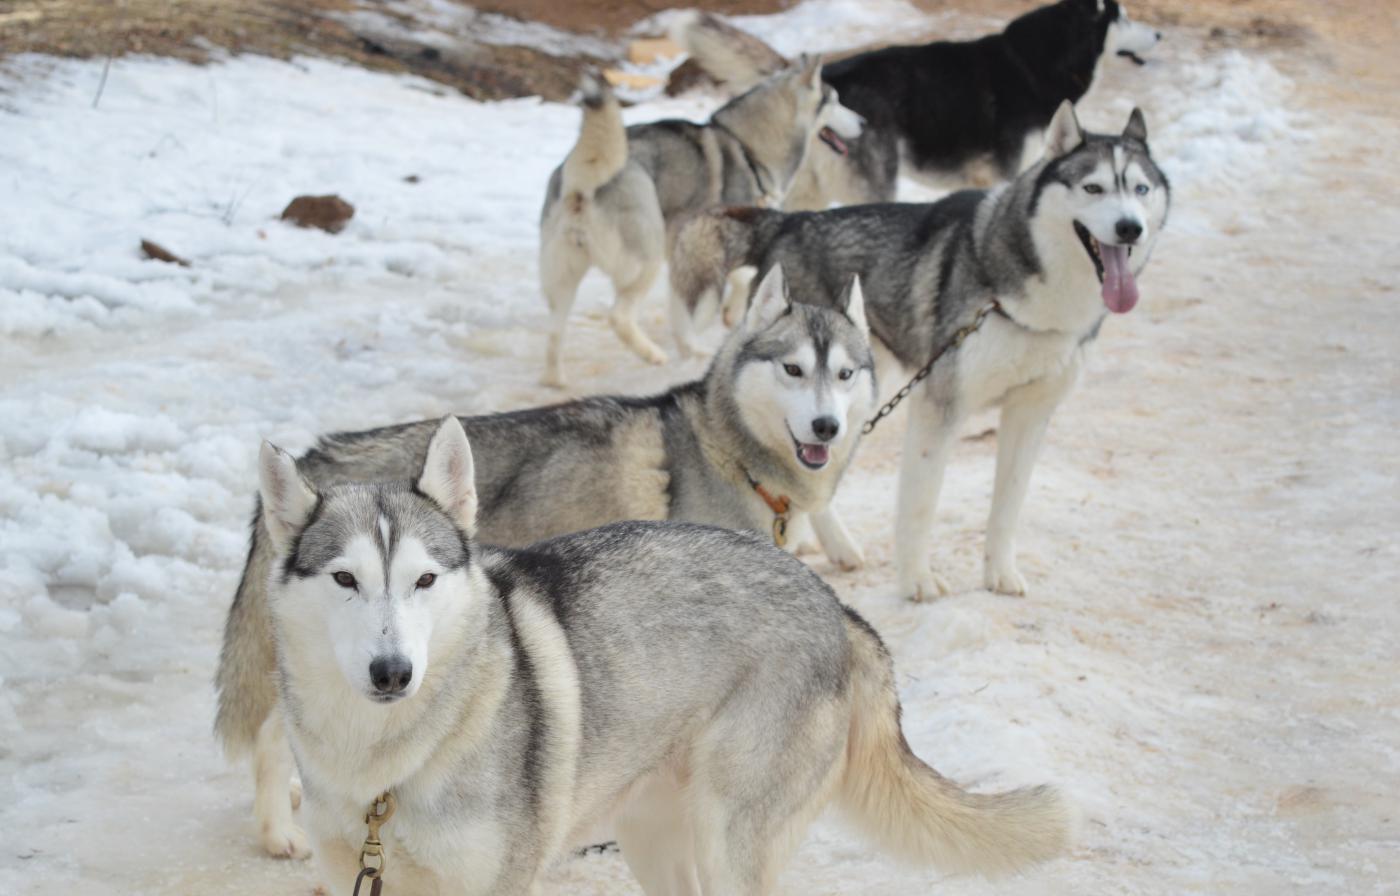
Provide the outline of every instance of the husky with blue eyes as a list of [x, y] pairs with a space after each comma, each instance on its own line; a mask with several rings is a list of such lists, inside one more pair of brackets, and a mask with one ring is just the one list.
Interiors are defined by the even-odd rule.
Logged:
[[282, 710], [304, 784], [307, 820], [327, 893], [350, 893], [360, 869], [367, 813], [393, 812], [379, 833], [388, 892], [444, 896], [528, 896], [548, 868], [603, 826], [614, 829], [623, 856], [646, 896], [765, 896], [812, 820], [829, 804], [839, 804], [874, 844], [909, 861], [964, 872], [1013, 872], [1063, 853], [1069, 837], [1066, 805], [1054, 788], [1038, 786], [991, 794], [972, 793], [941, 776], [913, 753], [903, 735], [893, 664], [877, 633], [806, 566], [752, 533], [691, 524], [629, 521], [547, 540], [518, 551], [476, 541], [481, 494], [472, 447], [458, 418], [446, 417], [432, 435], [420, 473], [412, 481], [311, 486], [292, 457], [265, 442], [260, 459], [261, 501], [275, 561], [267, 595]]
[[993, 591], [1024, 595], [1026, 583], [1016, 566], [1014, 544], [1016, 522], [1048, 419], [1078, 378], [1085, 353], [1107, 315], [1128, 313], [1139, 301], [1138, 281], [1168, 216], [1169, 182], [1150, 154], [1146, 122], [1136, 109], [1120, 134], [1087, 134], [1067, 101], [1051, 121], [1042, 158], [1003, 189], [961, 191], [932, 204], [870, 204], [800, 214], [752, 208], [715, 210], [694, 218], [678, 232], [672, 255], [671, 279], [677, 342], [689, 343], [693, 322], [713, 315], [730, 271], [751, 266], [761, 274], [781, 263], [799, 300], [831, 305], [854, 274], [860, 277], [873, 342], [890, 353], [903, 371], [881, 371], [888, 393], [930, 362], [936, 351], [983, 312], [981, 327], [940, 358], [909, 396], [909, 413], [899, 485], [896, 537], [899, 590], [910, 599], [927, 600], [948, 592], [948, 585], [930, 568], [931, 529], [943, 472], [961, 420], [984, 407], [1001, 408], [996, 476], [986, 545], [984, 585]]

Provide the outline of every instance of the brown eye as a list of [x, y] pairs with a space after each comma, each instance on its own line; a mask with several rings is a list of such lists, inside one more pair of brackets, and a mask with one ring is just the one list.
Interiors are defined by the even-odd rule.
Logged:
[[353, 575], [347, 572], [341, 571], [333, 574], [333, 578], [338, 585], [345, 588], [355, 588], [357, 584], [356, 580]]
[[417, 580], [416, 584], [419, 589], [428, 589], [435, 583], [436, 575], [431, 573], [425, 573]]
[[784, 364], [783, 368], [786, 374], [795, 378], [800, 378], [802, 375], [802, 371], [801, 367], [795, 364]]
[[843, 368], [838, 373], [838, 378], [843, 381], [846, 381], [851, 379], [854, 373], [853, 369], [847, 368]]

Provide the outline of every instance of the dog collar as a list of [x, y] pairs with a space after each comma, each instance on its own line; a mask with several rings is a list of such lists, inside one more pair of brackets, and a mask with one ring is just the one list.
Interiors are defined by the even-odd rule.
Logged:
[[787, 496], [775, 496], [745, 470], [746, 479], [753, 490], [765, 503], [774, 514], [774, 520], [772, 526], [772, 534], [774, 543], [779, 547], [785, 547], [787, 540], [787, 529], [790, 516], [791, 503]]

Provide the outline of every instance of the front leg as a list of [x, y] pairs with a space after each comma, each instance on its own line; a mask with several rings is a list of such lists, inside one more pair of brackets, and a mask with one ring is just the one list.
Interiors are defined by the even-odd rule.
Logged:
[[997, 439], [997, 460], [994, 490], [987, 534], [984, 573], [984, 583], [987, 590], [1018, 596], [1026, 594], [1026, 582], [1016, 567], [1015, 537], [1017, 521], [1050, 416], [1077, 379], [1078, 364], [1060, 376], [1032, 383], [1012, 392], [1002, 407]]
[[929, 558], [931, 529], [946, 466], [950, 453], [957, 421], [952, 409], [940, 403], [925, 389], [911, 396], [908, 421], [901, 461], [897, 509], [896, 538], [896, 557], [900, 594], [916, 602], [934, 599], [949, 592], [946, 582], [932, 571]]
[[864, 564], [863, 554], [852, 538], [832, 506], [829, 505], [821, 511], [811, 514], [811, 522], [823, 550], [830, 561], [842, 570], [851, 571], [861, 568]]

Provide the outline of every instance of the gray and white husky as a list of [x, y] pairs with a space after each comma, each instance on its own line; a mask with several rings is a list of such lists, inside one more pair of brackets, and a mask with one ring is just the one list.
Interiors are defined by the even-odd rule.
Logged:
[[878, 845], [904, 858], [960, 871], [1011, 871], [1061, 854], [1068, 840], [1065, 805], [1048, 785], [988, 795], [969, 793], [915, 757], [904, 739], [891, 659], [876, 633], [805, 565], [752, 534], [690, 524], [629, 521], [513, 550], [482, 546], [475, 536], [479, 506], [488, 498], [474, 474], [474, 454], [458, 419], [448, 416], [432, 436], [421, 471], [413, 482], [312, 487], [291, 456], [265, 442], [260, 458], [261, 497], [275, 558], [268, 597], [281, 703], [304, 786], [308, 821], [329, 893], [351, 892], [369, 805], [387, 791], [397, 807], [381, 831], [390, 890], [397, 893], [527, 896], [544, 870], [604, 824], [614, 827], [622, 853], [646, 894], [766, 894], [806, 828], [830, 801], [840, 804]]
[[642, 358], [663, 364], [666, 355], [637, 327], [635, 305], [647, 294], [664, 262], [672, 229], [687, 215], [716, 204], [779, 204], [807, 151], [809, 137], [828, 125], [849, 138], [860, 134], [861, 118], [840, 106], [834, 89], [821, 82], [819, 59], [804, 57], [721, 107], [705, 124], [668, 119], [624, 128], [618, 102], [606, 85], [590, 77], [583, 86], [583, 120], [578, 143], [551, 176], [542, 213], [539, 265], [542, 289], [551, 311], [544, 380], [549, 385], [563, 386], [561, 343], [579, 283], [590, 268], [597, 267], [611, 279], [617, 295], [609, 321], [620, 338]]
[[[776, 519], [772, 501], [787, 504], [794, 515], [807, 514], [831, 562], [848, 569], [861, 565], [862, 556], [829, 504], [858, 443], [860, 423], [872, 412], [877, 391], [860, 286], [853, 284], [838, 311], [787, 301], [780, 267], [763, 281], [743, 325], [723, 343], [705, 378], [647, 398], [595, 397], [550, 407], [462, 419], [483, 457], [476, 468], [479, 538], [491, 543], [519, 547], [547, 537], [629, 519], [678, 520], [771, 533]], [[293, 821], [287, 788], [291, 770], [275, 699], [272, 644], [267, 609], [268, 577], [277, 573], [265, 515], [260, 508], [253, 519], [250, 552], [228, 618], [218, 675], [219, 707], [216, 728], [230, 756], [253, 752], [256, 788], [254, 809], [264, 847], [274, 855], [305, 855], [307, 839]], [[418, 472], [436, 420], [326, 437], [297, 463], [301, 474], [318, 490], [345, 481], [408, 480]]]
[[991, 405], [1001, 407], [996, 476], [986, 545], [985, 586], [1000, 593], [1023, 594], [1027, 585], [1015, 565], [1014, 531], [1035, 459], [1051, 413], [1077, 380], [1086, 346], [1095, 338], [1106, 314], [1131, 311], [1139, 297], [1137, 282], [1168, 215], [1169, 183], [1150, 155], [1144, 118], [1135, 109], [1121, 135], [1085, 134], [1067, 101], [1051, 121], [1044, 157], [1003, 189], [959, 192], [932, 204], [874, 204], [806, 214], [735, 208], [699, 216], [678, 234], [672, 262], [673, 314], [678, 342], [687, 343], [689, 312], [716, 306], [728, 271], [750, 264], [761, 272], [783, 263], [802, 301], [833, 302], [846, 278], [860, 275], [873, 337], [909, 372], [921, 368], [941, 345], [994, 299], [997, 311], [960, 347], [944, 356], [912, 397], [899, 486], [896, 540], [900, 588], [904, 595], [923, 600], [947, 592], [947, 586], [928, 566], [930, 531], [945, 464], [959, 424], [969, 413]]

